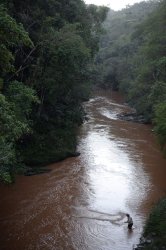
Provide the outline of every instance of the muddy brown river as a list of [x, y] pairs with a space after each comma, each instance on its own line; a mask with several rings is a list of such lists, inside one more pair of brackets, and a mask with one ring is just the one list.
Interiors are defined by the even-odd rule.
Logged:
[[[48, 173], [29, 177], [21, 176], [17, 177], [15, 185], [6, 187], [0, 186], [0, 221], [1, 225], [0, 238], [0, 249], [9, 250], [116, 250], [131, 250], [134, 244], [138, 243], [145, 221], [150, 210], [157, 200], [166, 194], [166, 159], [163, 158], [151, 127], [147, 125], [124, 121], [118, 119], [117, 114], [131, 110], [124, 103], [123, 97], [116, 93], [98, 93], [85, 104], [88, 120], [81, 126], [78, 136], [78, 150], [81, 154], [79, 157], [69, 158], [61, 162], [53, 164], [48, 167], [53, 170]], [[134, 221], [134, 227], [131, 232], [127, 228], [125, 213], [130, 213]]]

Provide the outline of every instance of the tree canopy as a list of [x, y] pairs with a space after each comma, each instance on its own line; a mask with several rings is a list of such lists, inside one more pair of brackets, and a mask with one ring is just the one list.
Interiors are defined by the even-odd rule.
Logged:
[[82, 106], [82, 102], [88, 98], [90, 75], [89, 66], [93, 60], [94, 56], [98, 49], [98, 44], [103, 22], [107, 12], [107, 8], [93, 5], [87, 5], [81, 0], [39, 0], [35, 1], [27, 0], [23, 1], [7, 0], [2, 0], [0, 7], [0, 54], [1, 58], [0, 65], [0, 125], [1, 129], [0, 136], [1, 145], [0, 150], [0, 179], [11, 183], [13, 174], [24, 169], [25, 164], [32, 165], [44, 164], [62, 159], [67, 156], [74, 154], [76, 147], [76, 130], [84, 118], [84, 114]]
[[108, 30], [101, 40], [100, 50], [96, 58], [96, 63], [97, 67], [102, 69], [103, 77], [101, 80], [100, 85], [107, 88], [118, 89], [125, 93], [129, 104], [136, 108], [138, 114], [144, 115], [147, 122], [153, 122], [155, 126], [155, 130], [159, 137], [163, 149], [166, 144], [166, 139], [165, 135], [166, 131], [165, 117], [166, 85], [166, 28], [166, 1], [147, 1], [136, 4], [118, 12], [111, 12], [105, 24], [106, 29]]

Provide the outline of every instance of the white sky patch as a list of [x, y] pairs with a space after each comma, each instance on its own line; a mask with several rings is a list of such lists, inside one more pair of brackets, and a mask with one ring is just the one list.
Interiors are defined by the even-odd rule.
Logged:
[[104, 5], [114, 10], [118, 10], [122, 9], [126, 7], [126, 5], [132, 5], [139, 2], [144, 1], [142, 0], [85, 0], [83, 1], [87, 4], [93, 4], [102, 6]]

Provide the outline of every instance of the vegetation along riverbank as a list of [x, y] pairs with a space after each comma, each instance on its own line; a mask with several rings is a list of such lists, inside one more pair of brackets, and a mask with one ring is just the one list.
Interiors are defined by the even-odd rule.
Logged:
[[[122, 119], [136, 121], [140, 122], [139, 116], [144, 123], [152, 123], [160, 145], [163, 152], [163, 158], [166, 154], [166, 45], [166, 1], [144, 1], [117, 12], [110, 11], [104, 25], [107, 32], [101, 37], [100, 48], [95, 60], [97, 85], [105, 89], [118, 90], [125, 94], [127, 103], [136, 110], [136, 120], [128, 114], [123, 114], [118, 118]], [[166, 201], [165, 199], [157, 204], [150, 215], [144, 230], [140, 243], [135, 249], [166, 249]]]
[[137, 250], [141, 249], [146, 250], [162, 250], [166, 249], [166, 199], [164, 199], [159, 202], [155, 206], [150, 214], [145, 226], [144, 230], [143, 235], [140, 240], [140, 244], [139, 244], [133, 249]]
[[82, 0], [72, 0], [66, 1], [53, 0], [27, 1], [2, 0], [0, 6], [0, 58], [0, 158], [0, 180], [9, 183], [13, 181], [15, 173], [25, 173], [27, 164], [29, 166], [43, 165], [63, 159], [68, 156], [74, 156], [77, 143], [76, 136], [76, 132], [79, 125], [83, 122], [84, 112], [81, 103], [89, 97], [91, 64], [98, 47], [99, 37], [102, 29], [101, 25], [105, 18], [108, 8], [104, 7], [98, 7], [94, 5], [86, 5]]
[[[51, 170], [41, 167], [49, 163], [59, 161], [69, 156], [76, 156], [77, 136], [77, 129], [84, 122], [85, 114], [82, 103], [90, 97], [91, 86], [122, 92], [126, 96], [126, 101], [137, 113], [119, 115], [119, 119], [147, 123], [152, 123], [164, 156], [166, 152], [166, 0], [160, 0], [145, 1], [127, 7], [120, 11], [107, 10], [109, 8], [86, 4], [81, 0], [39, 0], [35, 1], [27, 0], [22, 1], [8, 0], [1, 0], [0, 7], [0, 133], [0, 181], [8, 184], [13, 182], [15, 174], [21, 173], [29, 176], [38, 173], [45, 173]], [[162, 199], [154, 208], [149, 217], [139, 244], [134, 249], [157, 250], [166, 249], [166, 199]]]
[[118, 90], [125, 94], [128, 104], [136, 109], [138, 115], [143, 117], [144, 121], [153, 123], [155, 132], [158, 137], [161, 148], [164, 153], [166, 144], [166, 45], [165, 47], [166, 41], [166, 1], [147, 1], [139, 3], [117, 12], [110, 11], [104, 25], [107, 32], [101, 37], [100, 49], [95, 61], [96, 69], [96, 81], [98, 85], [106, 89]]

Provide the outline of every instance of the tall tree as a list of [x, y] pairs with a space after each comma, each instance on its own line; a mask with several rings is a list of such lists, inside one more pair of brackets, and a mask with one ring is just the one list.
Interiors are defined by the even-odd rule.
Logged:
[[[17, 172], [19, 166], [26, 164], [30, 165], [35, 164], [44, 164], [61, 159], [69, 155], [73, 155], [76, 149], [76, 130], [83, 120], [84, 113], [82, 106], [82, 102], [88, 98], [89, 80], [90, 71], [89, 66], [98, 47], [99, 36], [101, 31], [101, 26], [108, 8], [92, 6], [86, 6], [82, 0], [39, 0], [35, 1], [29, 0], [22, 1], [8, 0], [2, 0], [3, 5], [0, 9], [0, 38], [1, 42], [0, 53], [2, 59], [0, 63], [1, 70], [0, 83], [1, 94], [0, 103], [1, 129], [0, 140], [4, 146], [0, 148], [0, 178], [5, 180], [11, 181], [11, 173]], [[2, 154], [6, 154], [5, 159]]]

